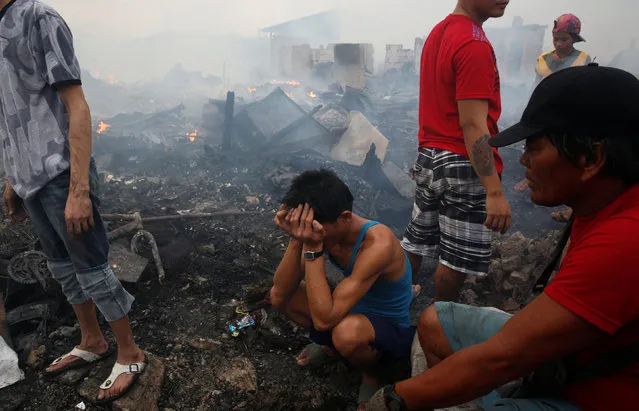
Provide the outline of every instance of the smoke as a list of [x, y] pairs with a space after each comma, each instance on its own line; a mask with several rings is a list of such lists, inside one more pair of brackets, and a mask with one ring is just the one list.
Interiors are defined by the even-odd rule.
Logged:
[[[84, 68], [125, 81], [144, 80], [161, 77], [179, 61], [187, 70], [198, 70], [204, 73], [230, 77], [237, 82], [246, 80], [254, 68], [268, 68], [270, 55], [268, 38], [260, 37], [259, 29], [268, 26], [338, 7], [349, 10], [353, 15], [341, 30], [341, 41], [373, 43], [376, 47], [376, 60], [383, 60], [384, 44], [402, 44], [408, 48], [412, 48], [415, 37], [427, 35], [430, 29], [454, 8], [455, 0], [434, 2], [421, 0], [351, 0], [347, 1], [325, 0], [312, 2], [295, 0], [236, 0], [232, 2], [217, 0], [118, 0], [100, 1], [48, 0], [49, 4], [62, 13], [74, 32], [77, 51]], [[629, 47], [632, 39], [639, 36], [639, 25], [634, 21], [639, 13], [639, 3], [634, 0], [613, 0], [606, 2], [575, 0], [511, 0], [506, 16], [486, 23], [487, 27], [509, 26], [514, 16], [521, 16], [526, 24], [543, 24], [552, 27], [553, 20], [562, 13], [573, 13], [580, 17], [583, 23], [582, 32], [587, 41], [579, 47], [595, 56], [600, 63], [607, 64], [622, 50]], [[548, 31], [544, 48], [551, 49], [551, 37]]]

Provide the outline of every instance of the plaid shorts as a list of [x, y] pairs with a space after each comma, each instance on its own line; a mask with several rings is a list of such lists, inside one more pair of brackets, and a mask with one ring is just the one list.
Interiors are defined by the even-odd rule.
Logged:
[[486, 217], [485, 200], [485, 191], [470, 162], [467, 158], [443, 149], [420, 148], [418, 157], [413, 168], [413, 177], [417, 186], [412, 218], [406, 230], [401, 246], [409, 253], [437, 259], [444, 265], [456, 271], [469, 275], [487, 275], [491, 257], [492, 232], [484, 226]]

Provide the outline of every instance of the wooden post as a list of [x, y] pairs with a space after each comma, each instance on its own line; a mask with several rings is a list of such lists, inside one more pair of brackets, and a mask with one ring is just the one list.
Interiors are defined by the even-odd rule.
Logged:
[[234, 91], [227, 92], [227, 97], [225, 107], [224, 127], [223, 138], [223, 149], [227, 150], [231, 150], [231, 141], [233, 133], [233, 125], [234, 109], [235, 95]]

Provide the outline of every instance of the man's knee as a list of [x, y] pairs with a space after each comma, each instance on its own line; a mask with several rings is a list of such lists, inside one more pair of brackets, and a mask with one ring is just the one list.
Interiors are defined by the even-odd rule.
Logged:
[[433, 334], [436, 334], [438, 325], [441, 328], [435, 307], [436, 306], [432, 305], [425, 309], [420, 316], [417, 328], [417, 330], [421, 344], [424, 345], [425, 342], [428, 341]]
[[422, 312], [419, 321], [417, 331], [420, 343], [425, 353], [429, 353], [434, 355], [439, 358], [443, 358], [452, 354], [452, 350], [449, 344], [444, 330], [442, 326], [434, 304]]
[[347, 358], [352, 355], [355, 350], [363, 346], [368, 346], [375, 339], [374, 331], [369, 321], [364, 317], [360, 315], [349, 315], [340, 322], [332, 331], [332, 342], [336, 349], [342, 356]]

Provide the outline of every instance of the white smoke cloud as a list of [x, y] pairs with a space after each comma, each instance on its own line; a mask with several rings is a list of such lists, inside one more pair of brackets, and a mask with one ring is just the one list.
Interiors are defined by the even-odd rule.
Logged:
[[[229, 71], [235, 66], [244, 68], [264, 62], [240, 61], [248, 58], [241, 53], [234, 54], [235, 44], [209, 46], [196, 40], [205, 35], [238, 35], [257, 38], [259, 28], [338, 7], [361, 13], [362, 17], [348, 29], [350, 33], [361, 33], [362, 40], [376, 44], [399, 43], [411, 47], [415, 37], [426, 35], [432, 27], [454, 8], [455, 0], [434, 1], [416, 0], [329, 0], [317, 1], [281, 0], [237, 0], [230, 2], [219, 0], [88, 0], [48, 0], [48, 4], [58, 9], [74, 31], [78, 52], [84, 66], [93, 70], [103, 70], [128, 80], [158, 75], [179, 60], [187, 68], [221, 75], [225, 62]], [[562, 13], [574, 13], [582, 19], [582, 35], [588, 40], [579, 47], [587, 51], [602, 63], [607, 63], [621, 50], [629, 46], [632, 38], [639, 37], [639, 26], [635, 21], [639, 11], [639, 2], [632, 0], [611, 0], [607, 2], [576, 0], [511, 0], [506, 16], [501, 19], [488, 21], [487, 26], [501, 26], [510, 25], [514, 16], [519, 15], [528, 23], [552, 25], [553, 20]], [[154, 44], [143, 64], [130, 62], [131, 56], [122, 51], [122, 40], [142, 39], [152, 36], [170, 38], [170, 33], [188, 42], [179, 51], [175, 43], [163, 48]], [[551, 35], [546, 35], [546, 48], [551, 49]], [[268, 42], [263, 40], [264, 47], [268, 49]], [[143, 40], [137, 46], [143, 47]]]

